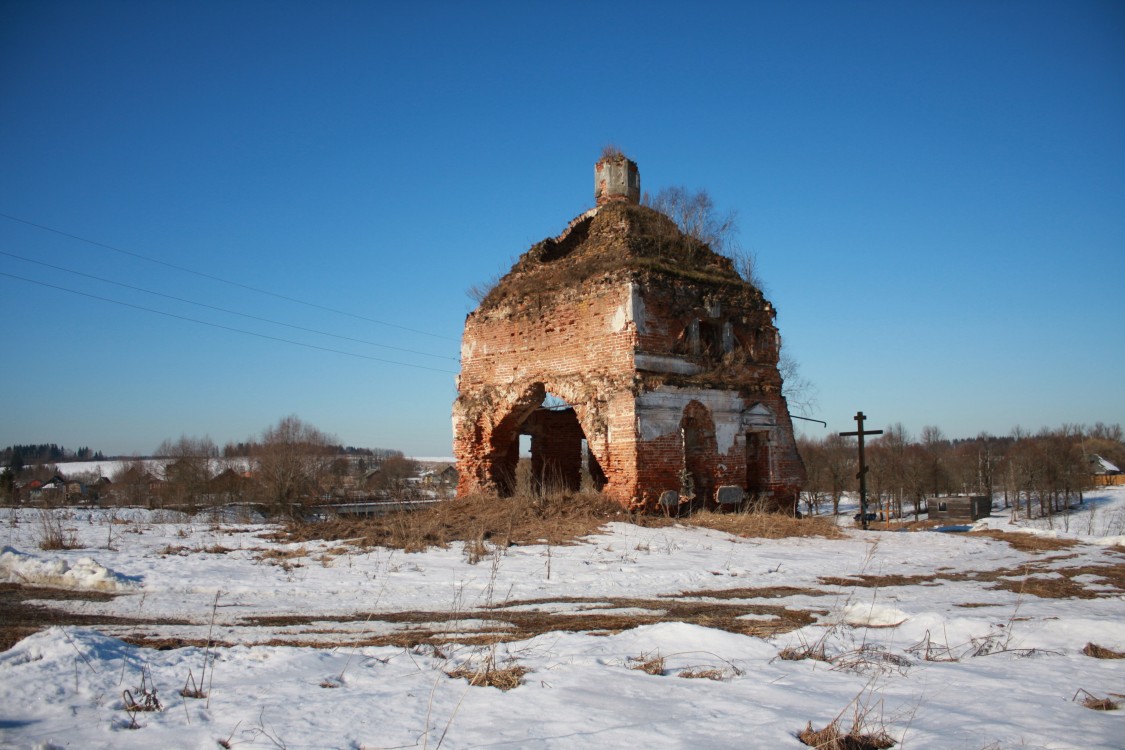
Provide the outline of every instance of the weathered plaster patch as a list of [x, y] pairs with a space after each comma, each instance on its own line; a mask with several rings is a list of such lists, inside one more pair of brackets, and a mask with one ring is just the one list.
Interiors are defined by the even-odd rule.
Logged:
[[701, 371], [700, 367], [679, 357], [647, 354], [637, 354], [634, 359], [637, 369], [653, 372], [668, 373], [686, 375], [694, 375]]
[[714, 424], [718, 453], [724, 454], [729, 452], [744, 429], [741, 418], [746, 404], [736, 392], [662, 386], [654, 390], [640, 394], [637, 399], [637, 419], [641, 440], [652, 440], [679, 431], [685, 408], [692, 401], [697, 401], [707, 408]]

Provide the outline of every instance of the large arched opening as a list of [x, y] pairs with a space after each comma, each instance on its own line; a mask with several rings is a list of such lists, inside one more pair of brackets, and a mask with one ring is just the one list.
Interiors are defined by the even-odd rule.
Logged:
[[540, 383], [536, 383], [524, 392], [510, 411], [492, 431], [489, 478], [501, 497], [507, 497], [525, 490], [535, 494], [579, 491], [585, 484], [598, 492], [606, 484], [606, 476], [589, 445], [575, 407]]

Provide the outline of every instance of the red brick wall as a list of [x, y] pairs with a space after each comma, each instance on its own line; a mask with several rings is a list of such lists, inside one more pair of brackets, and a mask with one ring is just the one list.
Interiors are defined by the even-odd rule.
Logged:
[[[679, 489], [685, 456], [696, 479], [700, 501], [713, 499], [716, 487], [731, 483], [755, 492], [764, 506], [791, 511], [804, 478], [776, 366], [778, 340], [771, 307], [752, 286], [734, 283], [704, 283], [649, 273], [619, 272], [584, 281], [578, 288], [528, 295], [483, 307], [468, 317], [463, 340], [459, 397], [454, 406], [454, 448], [460, 471], [459, 493], [510, 492], [519, 432], [533, 433], [533, 468], [540, 477], [554, 462], [568, 487], [573, 485], [581, 460], [574, 447], [583, 435], [606, 477], [604, 492], [626, 503], [654, 503], [662, 490]], [[697, 320], [714, 334], [726, 325], [735, 345], [731, 352], [685, 350], [684, 331]], [[576, 421], [562, 422], [535, 412], [547, 391], [573, 405]], [[682, 416], [686, 412], [695, 413], [700, 432], [699, 446], [685, 453]], [[757, 403], [770, 410], [769, 428], [741, 422]], [[664, 394], [659, 418], [637, 404], [644, 393]], [[765, 429], [762, 447], [747, 458], [746, 434]], [[649, 355], [654, 371], [635, 370], [636, 354]], [[642, 422], [655, 425], [642, 434]]]
[[459, 492], [496, 491], [487, 467], [516, 436], [519, 425], [542, 400], [544, 392], [552, 393], [573, 405], [591, 450], [610, 479], [607, 491], [616, 492], [615, 467], [621, 463], [619, 453], [628, 453], [628, 440], [609, 448], [607, 431], [622, 434], [619, 391], [631, 387], [635, 329], [624, 321], [630, 292], [628, 284], [619, 282], [587, 285], [582, 290], [522, 299], [516, 303], [469, 315], [464, 332], [459, 390], [462, 395], [454, 408], [454, 449], [461, 469]]

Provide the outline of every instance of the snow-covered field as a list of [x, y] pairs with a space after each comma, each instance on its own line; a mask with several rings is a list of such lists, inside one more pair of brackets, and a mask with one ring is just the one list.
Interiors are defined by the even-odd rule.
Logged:
[[[46, 748], [802, 748], [796, 732], [840, 718], [845, 731], [859, 715], [868, 728], [882, 728], [905, 748], [1124, 748], [1125, 711], [1091, 711], [1081, 699], [1125, 694], [1125, 660], [1097, 659], [1081, 652], [1088, 642], [1125, 652], [1125, 538], [1125, 487], [1097, 491], [1065, 523], [1019, 522], [1000, 512], [980, 523], [1004, 534], [900, 533], [847, 529], [845, 538], [749, 539], [688, 527], [644, 528], [618, 522], [576, 545], [473, 550], [460, 545], [413, 554], [322, 542], [286, 545], [273, 539], [267, 524], [224, 523], [132, 510], [63, 510], [61, 527], [80, 547], [49, 552], [38, 548], [44, 527], [38, 511], [0, 511], [0, 581], [65, 590], [67, 598], [25, 602], [64, 611], [90, 625], [47, 628], [0, 654], [0, 747]], [[474, 670], [522, 668], [522, 684], [507, 692], [446, 674], [464, 666]], [[162, 711], [129, 712], [124, 703], [154, 690]], [[830, 661], [780, 659], [780, 651], [822, 648]], [[179, 695], [188, 679], [204, 680], [202, 699]], [[136, 643], [179, 645], [160, 651]], [[436, 645], [400, 645], [424, 639]]]

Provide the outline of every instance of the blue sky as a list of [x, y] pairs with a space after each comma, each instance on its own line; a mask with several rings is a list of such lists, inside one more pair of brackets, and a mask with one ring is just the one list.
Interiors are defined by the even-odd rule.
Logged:
[[844, 431], [861, 408], [876, 427], [901, 421], [914, 434], [932, 424], [954, 437], [1072, 423], [1125, 422], [1125, 5], [1118, 2], [578, 3], [0, 2], [0, 257], [0, 311], [3, 315], [0, 444], [46, 442], [141, 455], [182, 434], [240, 441], [292, 413], [351, 445], [398, 448], [415, 455], [450, 455], [454, 376], [470, 286], [507, 269], [518, 255], [593, 204], [592, 168], [602, 146], [613, 142], [639, 163], [644, 190], [674, 185], [707, 189], [722, 209], [738, 211], [742, 245], [755, 253], [786, 344], [819, 394], [815, 416]]

